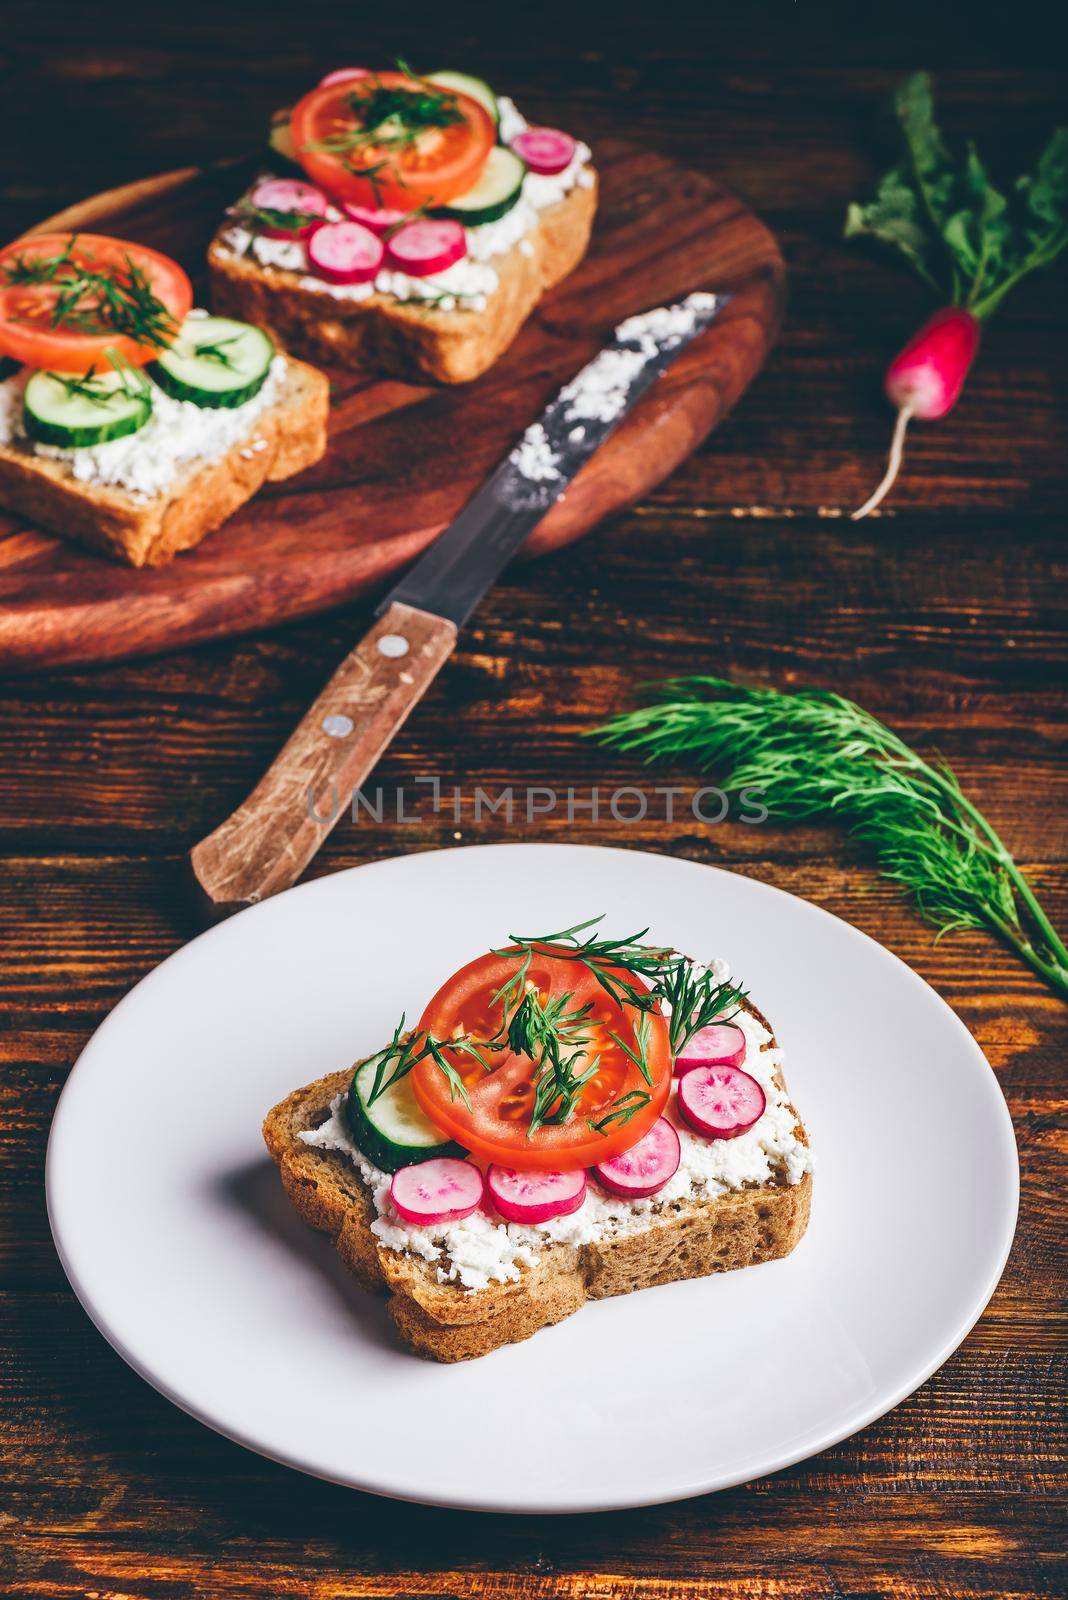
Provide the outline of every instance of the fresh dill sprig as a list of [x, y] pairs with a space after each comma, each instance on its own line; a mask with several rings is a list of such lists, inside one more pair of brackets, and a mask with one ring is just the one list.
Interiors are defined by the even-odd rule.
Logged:
[[3, 268], [4, 277], [10, 285], [29, 285], [49, 283], [60, 277], [71, 264], [77, 236], [72, 233], [63, 250], [51, 256], [37, 255], [28, 256], [24, 254], [16, 257]]
[[645, 1082], [651, 1086], [653, 1081], [648, 1061], [648, 1050], [651, 1027], [648, 1011], [641, 1011], [635, 1029], [635, 1048], [628, 1044], [622, 1036], [612, 1031], [608, 1034], [624, 1053], [638, 1068]]
[[470, 1111], [471, 1102], [461, 1076], [453, 1064], [447, 1060], [443, 1052], [447, 1049], [452, 1049], [474, 1056], [485, 1068], [486, 1064], [475, 1045], [462, 1038], [446, 1041], [439, 1041], [427, 1034], [420, 1058], [429, 1057], [443, 1074], [450, 1087], [450, 1099], [454, 1100], [459, 1096]]
[[570, 1045], [589, 1044], [591, 1036], [581, 1031], [592, 1010], [592, 1002], [569, 1012], [566, 1007], [573, 998], [571, 992], [551, 998], [544, 1004], [536, 989], [529, 989], [506, 1022], [507, 1044], [513, 1053], [526, 1055], [532, 1059], [539, 1059], [545, 1049], [553, 1045]]
[[350, 160], [345, 163], [353, 170], [357, 170], [360, 176], [370, 182], [372, 193], [376, 208], [383, 208], [384, 191], [382, 184], [383, 173], [389, 173], [400, 187], [406, 190], [408, 186], [401, 175], [397, 173], [392, 173], [388, 159], [364, 167], [354, 168]]
[[649, 1103], [651, 1096], [647, 1091], [632, 1090], [616, 1099], [605, 1115], [598, 1119], [587, 1118], [587, 1124], [592, 1131], [605, 1135], [610, 1127], [616, 1124], [624, 1127], [636, 1113]]
[[368, 1102], [372, 1103], [411, 1070], [417, 1058], [418, 1042], [414, 1033], [405, 1038], [406, 1016], [402, 1013], [390, 1043], [372, 1057], [376, 1065], [375, 1076]]
[[125, 396], [122, 387], [108, 386], [102, 377], [94, 375], [92, 368], [89, 373], [82, 375], [69, 375], [57, 372], [51, 374], [52, 378], [62, 387], [68, 397], [76, 397], [84, 399], [95, 405], [106, 407]]
[[216, 341], [194, 344], [193, 348], [194, 354], [197, 358], [207, 360], [232, 370], [236, 364], [232, 356], [227, 353], [226, 347], [238, 342], [239, 334]]
[[578, 1051], [564, 1061], [556, 1052], [551, 1052], [544, 1058], [534, 1086], [534, 1098], [527, 1134], [529, 1139], [543, 1126], [560, 1126], [568, 1121], [582, 1092], [601, 1070], [599, 1057], [593, 1057], [581, 1072], [574, 1070], [583, 1053]]
[[369, 1105], [411, 1071], [414, 1066], [427, 1057], [433, 1060], [450, 1085], [450, 1099], [461, 1098], [470, 1111], [471, 1103], [463, 1080], [453, 1064], [446, 1059], [444, 1050], [454, 1050], [471, 1055], [488, 1071], [488, 1066], [477, 1045], [463, 1037], [440, 1041], [427, 1034], [410, 1033], [405, 1037], [406, 1020], [403, 1013], [389, 1044], [371, 1058], [376, 1062], [375, 1078], [368, 1099]]
[[388, 165], [388, 159], [377, 163], [373, 168], [360, 166], [355, 158], [371, 148], [395, 154], [411, 151], [426, 132], [463, 123], [465, 118], [455, 93], [443, 90], [411, 72], [399, 61], [396, 66], [418, 87], [410, 88], [385, 84], [377, 73], [359, 81], [344, 97], [356, 125], [307, 144], [306, 149], [341, 156], [352, 170], [368, 178]]
[[791, 693], [742, 686], [711, 675], [661, 682], [658, 703], [614, 718], [591, 735], [619, 748], [638, 753], [648, 761], [690, 759], [701, 769], [714, 769], [726, 793], [757, 793], [772, 816], [788, 820], [819, 818], [841, 822], [872, 851], [882, 873], [913, 895], [923, 916], [942, 932], [983, 927], [999, 935], [1053, 990], [1068, 999], [1068, 950], [997, 831], [963, 792], [946, 762], [929, 763], [865, 709], [835, 693], [813, 690]]
[[304, 211], [299, 209], [285, 210], [255, 206], [250, 195], [246, 195], [229, 208], [229, 214], [254, 233], [260, 233], [267, 229], [275, 229], [294, 234], [322, 220], [321, 213]]
[[585, 1030], [592, 1010], [592, 1003], [569, 1010], [573, 995], [567, 992], [543, 1002], [537, 990], [531, 987], [524, 995], [507, 1021], [507, 1043], [513, 1053], [527, 1056], [540, 1067], [534, 1082], [534, 1098], [528, 1132], [529, 1138], [543, 1125], [560, 1125], [568, 1120], [582, 1092], [599, 1072], [599, 1057], [586, 1060], [588, 1047], [593, 1041], [593, 1035]]
[[116, 348], [109, 346], [105, 352], [108, 361], [120, 380], [123, 391], [129, 397], [147, 398], [151, 391], [151, 386], [145, 374], [140, 368], [136, 367]]
[[110, 348], [106, 351], [107, 359], [119, 381], [117, 386], [108, 383], [106, 375], [97, 373], [95, 367], [91, 367], [86, 374], [74, 375], [53, 372], [49, 375], [61, 386], [69, 397], [79, 397], [105, 409], [119, 400], [148, 396], [150, 385], [142, 372], [133, 366], [117, 349]]
[[504, 997], [514, 985], [523, 986], [533, 956], [539, 954], [575, 960], [584, 965], [614, 1001], [643, 1010], [653, 1010], [658, 1003], [656, 995], [629, 982], [627, 974], [655, 979], [660, 976], [672, 958], [672, 952], [643, 944], [648, 929], [616, 939], [581, 937], [604, 920], [602, 915], [560, 931], [541, 936], [509, 935], [511, 945], [494, 951], [495, 955], [522, 955], [520, 970], [498, 994]]
[[710, 971], [682, 958], [670, 964], [657, 981], [656, 992], [670, 1007], [669, 1032], [673, 1057], [677, 1057], [698, 1031], [714, 1022], [729, 1021], [746, 995], [746, 991], [728, 981], [718, 981]]
[[78, 252], [78, 235], [71, 235], [63, 250], [51, 256], [20, 255], [4, 265], [1, 274], [8, 285], [50, 286], [56, 294], [51, 309], [51, 325], [90, 333], [111, 332], [131, 338], [136, 343], [162, 349], [171, 343], [178, 328], [173, 317], [154, 291], [146, 273], [126, 254], [122, 273], [95, 268], [91, 254]]
[[[398, 220], [390, 225], [382, 231], [381, 237], [388, 242], [396, 234], [413, 222], [423, 220], [431, 216], [432, 208], [424, 201], [409, 211], [403, 212]], [[431, 303], [447, 296], [427, 297]], [[407, 188], [400, 180], [398, 175], [394, 175], [401, 186]], [[360, 175], [366, 177], [368, 173], [366, 168]]]

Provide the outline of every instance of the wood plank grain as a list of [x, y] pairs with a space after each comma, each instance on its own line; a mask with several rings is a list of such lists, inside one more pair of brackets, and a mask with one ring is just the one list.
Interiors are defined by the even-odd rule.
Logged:
[[[52, 1017], [95, 1017], [101, 1004], [113, 1000], [196, 929], [196, 910], [183, 904], [178, 892], [183, 876], [183, 857], [141, 859], [13, 859], [0, 955], [0, 995], [24, 1018], [48, 997]], [[1037, 1027], [1042, 1018], [1054, 1026], [1063, 1021], [1063, 1010], [1034, 977], [986, 933], [965, 933], [939, 941], [891, 884], [834, 854], [797, 861], [768, 859], [740, 860], [695, 839], [614, 839], [602, 829], [571, 830], [569, 836], [578, 842], [649, 848], [743, 872], [820, 904], [880, 939], [905, 958], [970, 1018], [993, 1020], [1008, 1000], [1026, 1003]], [[340, 831], [325, 847], [315, 873], [323, 876], [347, 865], [388, 858], [402, 849], [449, 848], [452, 843], [554, 837], [546, 827], [505, 829], [457, 840], [451, 817], [412, 837], [381, 836], [354, 855], [344, 848]], [[1039, 893], [1062, 924], [1068, 907], [1062, 873], [1024, 860]]]
[[[386, 802], [429, 770], [465, 788], [459, 823], [424, 806], [417, 824], [341, 824], [316, 870], [484, 837], [568, 837], [662, 849], [744, 870], [826, 905], [889, 945], [947, 997], [988, 1053], [1013, 1115], [1023, 1174], [1020, 1229], [995, 1299], [962, 1347], [917, 1394], [854, 1438], [776, 1477], [688, 1504], [576, 1519], [476, 1517], [370, 1500], [275, 1467], [200, 1428], [140, 1382], [102, 1341], [72, 1298], [49, 1241], [40, 1180], [50, 1115], [72, 1059], [112, 1004], [190, 931], [175, 895], [181, 853], [236, 803], [369, 620], [366, 602], [280, 632], [130, 665], [5, 683], [0, 711], [0, 1204], [0, 1591], [27, 1600], [259, 1600], [265, 1596], [499, 1600], [1046, 1600], [1064, 1593], [1066, 1060], [1068, 1011], [980, 934], [941, 942], [833, 831], [668, 824], [661, 808], [643, 822], [473, 819], [473, 785], [631, 784], [634, 766], [578, 740], [579, 729], [630, 701], [642, 677], [699, 669], [834, 686], [870, 705], [925, 749], [942, 749], [1025, 862], [1062, 922], [1066, 920], [1065, 421], [1058, 390], [1067, 326], [1062, 278], [1038, 280], [1005, 303], [954, 417], [915, 435], [907, 474], [885, 518], [863, 530], [840, 518], [878, 471], [888, 422], [878, 380], [885, 359], [928, 304], [902, 273], [838, 239], [842, 209], [884, 165], [876, 112], [896, 79], [922, 62], [936, 70], [949, 135], [975, 135], [1003, 179], [1024, 168], [1055, 118], [1062, 81], [1039, 10], [970, 7], [967, 29], [950, 6], [717, 8], [544, 5], [501, 21], [491, 0], [414, 16], [259, 0], [255, 29], [232, 8], [191, 0], [178, 11], [9, 0], [4, 28], [0, 208], [9, 232], [90, 191], [249, 146], [269, 110], [340, 57], [462, 59], [542, 116], [597, 140], [622, 131], [680, 164], [723, 177], [782, 237], [793, 286], [784, 339], [762, 376], [711, 442], [640, 505], [585, 542], [511, 575], [466, 633], [439, 686], [378, 770]], [[42, 548], [29, 536], [0, 545], [0, 559], [31, 568]], [[354, 418], [376, 409], [347, 391]]]
[[[336, 1569], [309, 1579], [302, 1565], [263, 1564], [235, 1571], [228, 1562], [213, 1564], [211, 1589], [198, 1586], [196, 1562], [180, 1557], [146, 1567], [138, 1562], [109, 1562], [102, 1578], [87, 1581], [123, 1584], [123, 1590], [85, 1588], [86, 1576], [75, 1569], [62, 1587], [27, 1583], [8, 1590], [11, 1600], [65, 1600], [68, 1595], [83, 1600], [174, 1600], [178, 1596], [259, 1597], [268, 1582], [272, 1596], [298, 1595], [304, 1600], [707, 1600], [710, 1594], [732, 1600], [841, 1600], [842, 1590], [820, 1563], [796, 1564], [792, 1572], [770, 1576], [754, 1589], [751, 1575], [714, 1573], [704, 1578], [662, 1580], [608, 1572], [573, 1574], [471, 1574], [460, 1571], [434, 1575], [432, 1582], [420, 1573], [400, 1573], [385, 1579], [360, 1579]], [[971, 1600], [975, 1597], [1018, 1600], [1041, 1591], [1006, 1588], [1001, 1566], [988, 1564], [985, 1571], [976, 1567], [999, 1542], [979, 1530], [962, 1530], [962, 1539], [951, 1542], [949, 1553], [932, 1545], [932, 1556], [950, 1553], [968, 1563], [933, 1577], [917, 1572], [892, 1591], [903, 1600]], [[849, 1588], [849, 1595], [878, 1595], [877, 1588]], [[863, 1569], [844, 1577], [846, 1582], [864, 1582]], [[921, 1516], [913, 1524], [917, 1534], [922, 1530]]]
[[[429, 792], [412, 788], [415, 775], [435, 772], [464, 790], [460, 828], [472, 822], [475, 788], [525, 790], [550, 782], [586, 796], [640, 780], [637, 762], [579, 739], [580, 731], [637, 702], [640, 683], [693, 670], [754, 677], [783, 685], [816, 683], [854, 695], [927, 752], [939, 751], [1020, 855], [1054, 861], [1068, 857], [1068, 799], [1063, 749], [1068, 718], [1058, 682], [1068, 652], [1064, 592], [1048, 583], [1062, 546], [1060, 523], [1039, 523], [1025, 542], [1009, 545], [1004, 524], [934, 528], [924, 521], [863, 537], [822, 521], [762, 522], [744, 532], [651, 512], [628, 518], [548, 562], [515, 569], [473, 618], [447, 671], [372, 778], [395, 817], [397, 785], [407, 784], [410, 804], [426, 817]], [[230, 652], [209, 650], [115, 671], [11, 683], [0, 723], [0, 837], [12, 850], [63, 854], [70, 848], [152, 849], [177, 839], [188, 846], [220, 821], [250, 788], [370, 618], [366, 604]], [[606, 837], [655, 844], [667, 802], [651, 799], [648, 827], [628, 828], [605, 816]], [[774, 849], [790, 855], [825, 847], [808, 828], [776, 830]], [[744, 857], [767, 849], [763, 829], [735, 829], [731, 849]], [[695, 783], [682, 768], [651, 773], [653, 784]], [[359, 859], [368, 827], [350, 841], [348, 859]], [[499, 822], [484, 814], [485, 837], [501, 837]], [[92, 761], [84, 760], [82, 728], [92, 731]], [[543, 821], [558, 837], [567, 820], [558, 814]]]

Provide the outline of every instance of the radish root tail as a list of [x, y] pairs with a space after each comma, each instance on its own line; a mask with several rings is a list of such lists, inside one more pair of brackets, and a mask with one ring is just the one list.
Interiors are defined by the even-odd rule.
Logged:
[[878, 506], [890, 491], [899, 473], [903, 459], [905, 436], [908, 425], [914, 414], [912, 407], [907, 405], [899, 410], [895, 424], [885, 474], [876, 489], [865, 503], [851, 514], [851, 520], [856, 521], [863, 519]]

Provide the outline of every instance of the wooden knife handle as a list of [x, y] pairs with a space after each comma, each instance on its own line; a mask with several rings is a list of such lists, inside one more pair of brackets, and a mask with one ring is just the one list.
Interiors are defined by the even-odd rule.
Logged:
[[458, 630], [451, 621], [395, 601], [338, 669], [249, 797], [226, 821], [194, 847], [189, 857], [193, 873], [212, 910], [221, 914], [259, 901], [295, 883], [351, 801], [352, 792], [362, 783], [454, 649]]

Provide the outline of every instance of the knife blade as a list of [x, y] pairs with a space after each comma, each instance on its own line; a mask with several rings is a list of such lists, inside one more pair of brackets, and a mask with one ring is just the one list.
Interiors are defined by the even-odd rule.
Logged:
[[613, 339], [566, 385], [458, 515], [383, 599], [375, 614], [380, 616], [397, 601], [464, 624], [506, 565], [578, 473], [658, 377], [693, 339], [706, 330], [730, 296], [696, 293], [677, 303], [628, 319], [616, 329]]
[[611, 342], [566, 385], [458, 515], [378, 606], [374, 626], [342, 663], [251, 794], [238, 809], [191, 851], [189, 861], [202, 909], [217, 917], [256, 902], [294, 883], [356, 795], [379, 758], [454, 650], [458, 631], [511, 558], [593, 454], [677, 355], [710, 325], [728, 297], [695, 294], [680, 302], [630, 318], [618, 327]]

